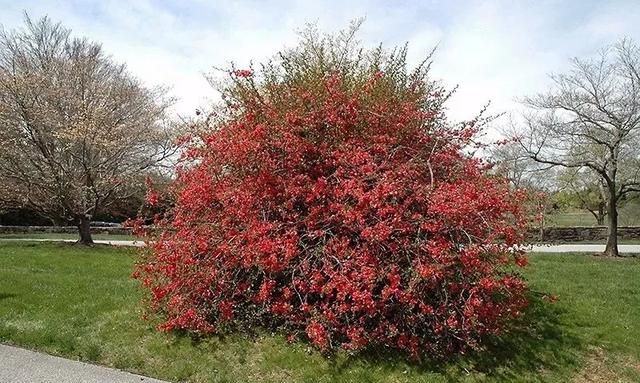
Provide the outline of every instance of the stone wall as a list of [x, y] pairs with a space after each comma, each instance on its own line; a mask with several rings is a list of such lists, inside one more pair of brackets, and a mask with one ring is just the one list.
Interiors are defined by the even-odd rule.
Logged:
[[[78, 233], [78, 228], [74, 226], [0, 226], [0, 234], [18, 234], [41, 233], [70, 233], [74, 234]], [[131, 230], [129, 228], [117, 227], [91, 227], [91, 232], [94, 234], [106, 234], [119, 235], [121, 234], [126, 235], [131, 234]]]
[[[606, 240], [607, 234], [607, 226], [579, 226], [577, 227], [549, 227], [544, 229], [544, 234], [540, 233], [540, 229], [532, 229], [529, 233], [529, 240], [533, 242], [568, 242], [591, 241], [602, 241]], [[618, 238], [628, 240], [640, 240], [640, 226], [622, 226], [618, 228]]]
[[[595, 226], [593, 227], [586, 226], [582, 227], [549, 227], [544, 229], [544, 233], [542, 237], [539, 229], [533, 229], [529, 231], [528, 238], [530, 242], [569, 242], [592, 241], [602, 241], [606, 240], [607, 230], [606, 226]], [[0, 234], [18, 234], [41, 233], [69, 233], [76, 234], [78, 229], [74, 226], [0, 226]], [[618, 228], [619, 239], [632, 240], [640, 240], [640, 226], [622, 226]], [[108, 234], [117, 235], [121, 234], [126, 235], [131, 233], [130, 228], [116, 227], [91, 227], [92, 234]]]

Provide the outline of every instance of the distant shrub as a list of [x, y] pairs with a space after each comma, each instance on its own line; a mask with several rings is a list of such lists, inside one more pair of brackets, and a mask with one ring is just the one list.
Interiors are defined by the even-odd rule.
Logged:
[[168, 229], [155, 238], [134, 274], [151, 293], [150, 306], [164, 317], [161, 330], [181, 329], [202, 333], [222, 333], [256, 326], [279, 329], [293, 336], [305, 337], [321, 350], [358, 350], [375, 345], [400, 349], [413, 356], [441, 356], [475, 347], [485, 334], [499, 334], [508, 320], [518, 316], [525, 305], [525, 286], [512, 267], [527, 262], [521, 253], [508, 250], [521, 240], [523, 223], [518, 198], [503, 179], [486, 174], [486, 164], [464, 151], [473, 144], [481, 120], [451, 126], [445, 118], [443, 104], [449, 96], [439, 84], [428, 79], [428, 62], [408, 73], [404, 49], [363, 51], [355, 50], [351, 32], [334, 38], [320, 37], [312, 31], [304, 35], [300, 48], [282, 53], [280, 59], [259, 70], [234, 70], [223, 90], [226, 113], [208, 121], [209, 129], [192, 140], [175, 185], [176, 208], [159, 223]]

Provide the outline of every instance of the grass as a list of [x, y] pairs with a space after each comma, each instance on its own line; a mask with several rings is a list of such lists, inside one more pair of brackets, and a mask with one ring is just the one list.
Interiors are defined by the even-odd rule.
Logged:
[[279, 335], [264, 334], [253, 337], [235, 336], [197, 340], [188, 337], [155, 332], [152, 323], [141, 320], [140, 302], [141, 294], [135, 282], [129, 278], [134, 258], [133, 250], [107, 247], [86, 248], [60, 244], [0, 242], [0, 342], [18, 345], [65, 357], [93, 362], [169, 380], [197, 382], [546, 382], [579, 382], [640, 381], [640, 259], [606, 260], [583, 255], [540, 254], [531, 256], [531, 264], [526, 273], [533, 291], [559, 295], [559, 301], [550, 305], [536, 293], [532, 294], [532, 304], [526, 320], [518, 324], [512, 333], [500, 340], [490, 340], [487, 352], [442, 363], [426, 362], [422, 364], [408, 363], [393, 354], [338, 355], [328, 360], [301, 343], [290, 345]]
[[[67, 239], [78, 240], [78, 234], [74, 233], [12, 233], [10, 234], [0, 234], [0, 240], [3, 239]], [[94, 240], [134, 240], [137, 238], [132, 235], [124, 234], [93, 234], [92, 236]]]
[[[586, 210], [574, 209], [570, 209], [566, 211], [555, 212], [546, 216], [546, 225], [550, 227], [561, 227], [584, 226], [596, 226], [597, 222], [594, 216]], [[619, 226], [635, 226], [640, 225], [640, 205], [637, 203], [630, 203], [619, 208]]]
[[584, 226], [596, 226], [597, 222], [593, 215], [586, 211], [573, 210], [571, 211], [561, 212], [550, 214], [546, 218], [546, 226], [553, 227], [561, 227]]

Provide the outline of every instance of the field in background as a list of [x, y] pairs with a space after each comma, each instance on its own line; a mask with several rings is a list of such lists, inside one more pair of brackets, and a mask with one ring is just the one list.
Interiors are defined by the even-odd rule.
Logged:
[[[353, 356], [343, 353], [327, 358], [309, 349], [305, 343], [288, 344], [282, 336], [267, 334], [198, 339], [155, 332], [153, 323], [141, 320], [141, 293], [130, 276], [135, 257], [133, 249], [101, 247], [91, 248], [59, 244], [0, 242], [0, 342], [18, 345], [65, 357], [93, 362], [170, 380], [201, 382], [361, 382], [501, 382], [524, 381], [562, 382], [631, 382], [640, 380], [640, 287], [640, 259], [602, 259], [584, 255], [539, 254], [531, 256], [531, 265], [525, 272], [532, 288], [530, 312], [510, 335], [501, 340], [492, 341], [486, 353], [447, 362], [408, 363], [392, 353], [375, 353]], [[551, 305], [544, 297], [549, 294], [557, 295], [559, 300]]]
[[[546, 225], [552, 227], [591, 226], [596, 226], [597, 222], [594, 216], [587, 211], [574, 209], [570, 210], [548, 214], [546, 218]], [[636, 204], [632, 204], [627, 206], [623, 206], [619, 211], [619, 226], [636, 226], [640, 225], [640, 207]]]
[[546, 216], [546, 220], [545, 225], [549, 227], [561, 227], [584, 226], [596, 226], [596, 221], [594, 217], [589, 212], [579, 211], [566, 211], [568, 212], [553, 213]]

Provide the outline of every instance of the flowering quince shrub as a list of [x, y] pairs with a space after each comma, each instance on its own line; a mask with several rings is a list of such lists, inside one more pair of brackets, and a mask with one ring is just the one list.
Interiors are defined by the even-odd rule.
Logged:
[[428, 64], [407, 72], [404, 49], [389, 53], [379, 50], [363, 53], [351, 48], [348, 39], [308, 36], [299, 48], [282, 53], [279, 61], [256, 70], [231, 70], [223, 92], [226, 108], [217, 118], [209, 118], [204, 133], [191, 137], [173, 189], [176, 207], [157, 224], [166, 229], [153, 237], [134, 274], [150, 292], [150, 306], [164, 318], [160, 330], [180, 329], [198, 333], [221, 333], [259, 327], [280, 330], [292, 339], [304, 338], [323, 351], [387, 347], [401, 350], [413, 357], [439, 357], [475, 348], [486, 334], [500, 334], [526, 305], [525, 286], [516, 269], [527, 264], [523, 253], [509, 248], [521, 241], [525, 221], [520, 210], [521, 195], [511, 190], [505, 180], [488, 174], [486, 163], [466, 153], [478, 132], [479, 120], [454, 125], [446, 122], [443, 105], [449, 95], [435, 82], [428, 80]]

